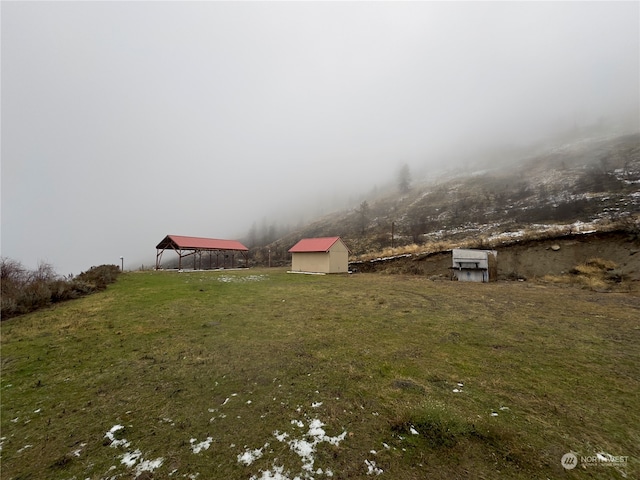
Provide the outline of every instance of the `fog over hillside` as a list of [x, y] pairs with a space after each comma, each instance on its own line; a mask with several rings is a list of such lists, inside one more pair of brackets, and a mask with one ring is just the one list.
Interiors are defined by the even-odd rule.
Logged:
[[303, 225], [320, 215], [351, 207], [392, 187], [399, 168], [407, 163], [415, 181], [428, 180], [445, 171], [474, 168], [480, 161], [509, 162], [559, 135], [592, 136], [588, 129], [624, 133], [640, 131], [640, 5], [636, 2], [16, 2], [1, 2], [2, 67], [2, 254], [32, 267], [45, 260], [63, 275], [124, 258], [126, 269], [154, 262], [155, 245], [167, 234], [239, 239], [251, 231]]

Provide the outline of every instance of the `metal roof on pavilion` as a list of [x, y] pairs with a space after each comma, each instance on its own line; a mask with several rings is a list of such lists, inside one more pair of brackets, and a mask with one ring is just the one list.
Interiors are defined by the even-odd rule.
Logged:
[[[192, 255], [194, 256], [194, 269], [197, 269], [197, 259], [201, 269], [202, 267], [202, 256], [203, 252], [209, 252], [209, 268], [220, 268], [220, 256], [222, 253], [222, 268], [227, 267], [227, 259], [231, 259], [231, 267], [235, 267], [235, 252], [240, 252], [245, 261], [245, 266], [248, 266], [248, 248], [238, 241], [234, 240], [217, 239], [209, 238], [172, 235], [167, 235], [156, 247], [157, 251], [156, 262], [156, 269], [160, 269], [161, 258], [165, 250], [170, 249], [175, 251], [178, 255], [178, 268], [182, 270], [182, 259]], [[215, 263], [215, 267], [213, 267], [213, 253], [216, 253]], [[231, 254], [225, 252], [232, 252]]]

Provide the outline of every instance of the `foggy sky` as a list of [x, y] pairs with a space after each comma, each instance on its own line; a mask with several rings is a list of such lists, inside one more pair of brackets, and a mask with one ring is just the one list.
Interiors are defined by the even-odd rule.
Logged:
[[435, 165], [450, 152], [475, 145], [528, 142], [575, 124], [611, 119], [621, 114], [639, 115], [640, 4], [636, 2], [571, 3], [453, 2], [70, 2], [16, 3], [1, 1], [2, 254], [33, 268], [40, 261], [50, 262], [59, 274], [76, 273], [102, 263], [119, 264], [121, 254], [128, 269], [155, 262], [155, 245], [167, 234], [239, 239], [252, 225], [327, 194], [362, 187], [363, 192], [393, 176], [400, 161], [419, 166]]

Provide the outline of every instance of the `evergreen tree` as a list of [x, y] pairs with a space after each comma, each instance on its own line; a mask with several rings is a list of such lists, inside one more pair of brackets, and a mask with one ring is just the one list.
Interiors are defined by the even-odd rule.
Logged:
[[411, 178], [410, 170], [408, 164], [404, 163], [400, 168], [398, 175], [398, 188], [401, 193], [406, 193], [410, 190]]

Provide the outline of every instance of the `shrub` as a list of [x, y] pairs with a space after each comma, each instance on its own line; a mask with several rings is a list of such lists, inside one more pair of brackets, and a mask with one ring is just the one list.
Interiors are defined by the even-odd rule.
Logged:
[[62, 278], [55, 273], [51, 265], [44, 263], [40, 263], [35, 271], [28, 271], [17, 261], [2, 257], [0, 261], [1, 295], [1, 319], [5, 319], [30, 312], [57, 302], [78, 298], [106, 288], [108, 284], [115, 282], [120, 270], [116, 265], [103, 265], [89, 269], [76, 277]]
[[107, 285], [115, 282], [117, 277], [120, 272], [120, 268], [115, 265], [102, 265], [100, 266], [92, 266], [89, 270], [78, 275], [75, 279], [94, 285], [96, 289], [101, 290], [105, 289]]

